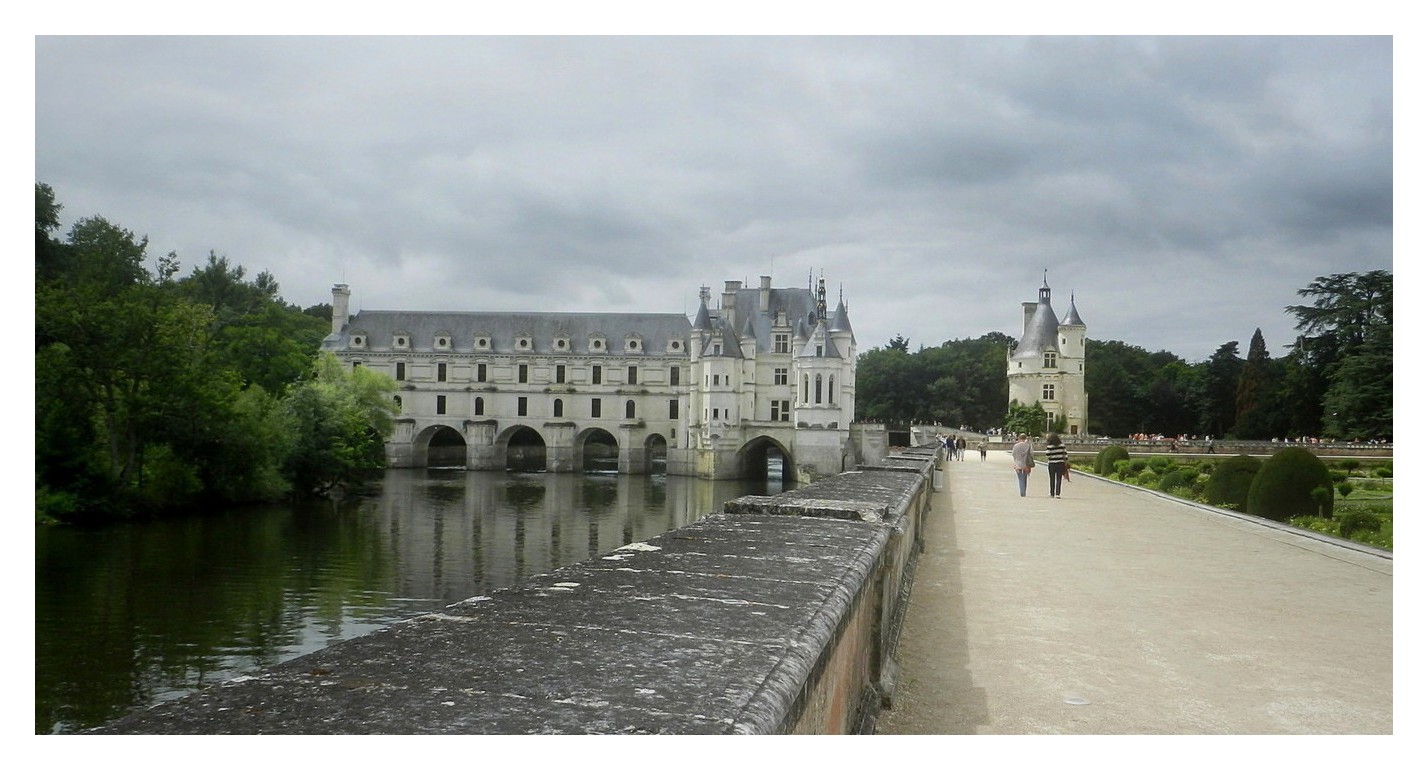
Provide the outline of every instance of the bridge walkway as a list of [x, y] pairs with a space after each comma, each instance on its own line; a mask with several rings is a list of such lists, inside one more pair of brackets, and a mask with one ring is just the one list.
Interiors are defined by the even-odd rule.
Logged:
[[899, 669], [893, 706], [878, 717], [878, 734], [1156, 735], [1389, 734], [1393, 731], [1392, 557], [1374, 549], [1345, 545], [1258, 520], [1191, 504], [1077, 472], [1059, 500], [1048, 497], [1045, 466], [1038, 462], [1025, 499], [1018, 496], [1008, 451], [991, 451], [983, 462], [973, 449], [963, 461], [945, 461], [942, 492], [936, 493], [896, 660]]

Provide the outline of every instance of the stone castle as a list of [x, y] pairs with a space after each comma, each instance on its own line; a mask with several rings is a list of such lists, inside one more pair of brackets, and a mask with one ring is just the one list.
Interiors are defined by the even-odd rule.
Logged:
[[585, 471], [597, 457], [612, 457], [619, 473], [647, 473], [663, 468], [667, 473], [717, 479], [760, 477], [773, 468], [785, 478], [806, 480], [836, 474], [855, 465], [850, 429], [855, 404], [857, 345], [843, 300], [829, 313], [823, 279], [804, 288], [773, 288], [767, 275], [756, 288], [727, 280], [716, 304], [706, 286], [693, 320], [682, 314], [573, 312], [431, 312], [364, 310], [349, 316], [350, 290], [344, 283], [333, 287], [333, 328], [321, 346], [351, 367], [366, 366], [394, 377], [400, 413], [385, 448], [389, 467], [457, 465], [473, 470], [504, 470], [515, 454], [543, 456], [544, 471]]

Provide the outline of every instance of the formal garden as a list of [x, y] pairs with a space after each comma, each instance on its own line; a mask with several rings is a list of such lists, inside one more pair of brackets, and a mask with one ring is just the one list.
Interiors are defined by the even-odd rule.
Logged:
[[1204, 504], [1253, 515], [1392, 551], [1393, 492], [1391, 459], [1348, 458], [1325, 461], [1303, 448], [1286, 447], [1267, 459], [1238, 454], [1221, 459], [1181, 458], [1170, 456], [1132, 457], [1123, 446], [1113, 445], [1101, 450], [1086, 469], [1087, 458], [1078, 458], [1082, 469], [1112, 479]]

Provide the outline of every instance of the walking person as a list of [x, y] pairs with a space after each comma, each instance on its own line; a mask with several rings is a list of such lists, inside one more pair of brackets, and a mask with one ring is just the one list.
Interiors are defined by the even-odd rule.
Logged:
[[987, 455], [987, 440], [984, 438], [978, 442], [978, 448], [980, 456], [982, 462], [985, 462]]
[[1061, 498], [1062, 479], [1069, 475], [1067, 466], [1068, 454], [1067, 449], [1061, 440], [1059, 434], [1053, 432], [1046, 434], [1045, 456], [1049, 475], [1049, 491], [1052, 498]]
[[956, 440], [957, 452], [957, 459], [960, 461], [964, 460], [967, 445], [965, 437], [958, 436]]
[[1027, 434], [1023, 433], [1018, 435], [1018, 441], [1013, 447], [1011, 453], [1020, 496], [1026, 497], [1027, 480], [1034, 465], [1033, 450]]

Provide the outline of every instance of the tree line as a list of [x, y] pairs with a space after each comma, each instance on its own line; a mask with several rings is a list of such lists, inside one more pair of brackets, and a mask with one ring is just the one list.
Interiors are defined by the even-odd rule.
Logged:
[[57, 237], [61, 207], [49, 185], [37, 182], [35, 268], [35, 478], [37, 520], [98, 521], [214, 503], [246, 503], [325, 493], [383, 465], [382, 436], [390, 430], [395, 382], [370, 370], [345, 371], [335, 358], [318, 356], [321, 341], [330, 329], [330, 305], [299, 308], [282, 300], [276, 278], [266, 271], [249, 280], [244, 269], [213, 253], [184, 276], [175, 252], [150, 262], [147, 239], [97, 216], [78, 220], [63, 238]]
[[[1226, 341], [1206, 361], [1191, 364], [1168, 351], [1151, 352], [1125, 342], [1086, 340], [1086, 383], [1090, 433], [1118, 437], [1140, 434], [1189, 435], [1248, 440], [1312, 436], [1348, 440], [1392, 440], [1392, 274], [1383, 270], [1318, 277], [1296, 294], [1307, 302], [1283, 308], [1296, 319], [1299, 337], [1281, 357], [1270, 355], [1260, 330], [1255, 328], [1243, 357], [1239, 341]], [[1018, 430], [1026, 420], [1021, 410], [1007, 408], [1006, 352], [1015, 339], [996, 331], [974, 339], [951, 340], [913, 352], [902, 335], [861, 354], [858, 361], [856, 419], [902, 425], [907, 422]], [[1042, 424], [1040, 405], [1035, 405], [1033, 424]]]

